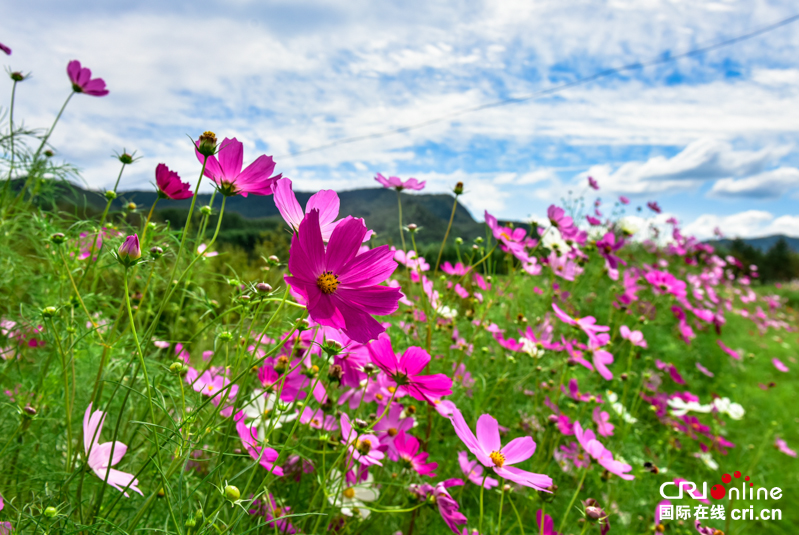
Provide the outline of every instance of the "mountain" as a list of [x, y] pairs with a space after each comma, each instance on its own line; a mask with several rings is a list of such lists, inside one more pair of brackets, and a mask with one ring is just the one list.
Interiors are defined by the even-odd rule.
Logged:
[[[763, 253], [767, 252], [770, 249], [781, 239], [784, 239], [791, 251], [795, 252], [799, 252], [799, 238], [791, 237], [780, 234], [754, 238], [746, 238], [742, 239], [743, 243], [752, 247]], [[719, 240], [709, 240], [707, 243], [715, 247], [721, 247], [725, 249], [729, 249], [735, 239], [724, 238]]]
[[[352, 215], [364, 219], [368, 228], [372, 229], [380, 242], [396, 244], [400, 243], [397, 192], [382, 188], [367, 188], [338, 192], [340, 203], [340, 216]], [[454, 197], [450, 194], [410, 194], [401, 192], [403, 224], [415, 223], [420, 229], [416, 236], [418, 244], [440, 243], [443, 239], [453, 207]], [[230, 223], [237, 227], [257, 229], [274, 228], [283, 222], [272, 196], [250, 196], [246, 198], [239, 196], [228, 197], [225, 208], [226, 214], [237, 214]], [[58, 184], [49, 196], [60, 205], [66, 204], [79, 207], [91, 212], [103, 211], [106, 203], [103, 193], [66, 185]], [[484, 223], [478, 223], [464, 206], [458, 203], [455, 212], [450, 238], [461, 237], [466, 241], [485, 234]], [[112, 210], [123, 210], [129, 202], [135, 202], [140, 212], [146, 212], [158, 196], [154, 191], [121, 191], [112, 204]], [[181, 215], [190, 208], [191, 199], [180, 201], [161, 199], [156, 208], [156, 217], [169, 215], [174, 224], [182, 225]], [[195, 210], [211, 202], [211, 194], [199, 194]], [[295, 192], [299, 202], [303, 207], [314, 192]], [[214, 200], [214, 210], [218, 212], [222, 198], [217, 194]], [[226, 216], [223, 226], [228, 222]]]

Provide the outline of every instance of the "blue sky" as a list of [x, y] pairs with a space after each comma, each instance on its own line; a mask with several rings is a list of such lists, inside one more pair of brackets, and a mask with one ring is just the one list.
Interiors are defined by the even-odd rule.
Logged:
[[[479, 220], [486, 209], [502, 218], [526, 219], [543, 216], [548, 205], [570, 194], [585, 194], [585, 176], [598, 178], [606, 213], [620, 194], [630, 197], [635, 207], [653, 199], [697, 236], [708, 237], [716, 225], [729, 235], [752, 236], [779, 233], [799, 236], [799, 155], [799, 23], [703, 56], [609, 77], [540, 99], [465, 115], [413, 131], [294, 156], [289, 154], [340, 139], [407, 125], [499, 99], [531, 93], [605, 69], [682, 51], [746, 33], [798, 13], [799, 7], [788, 1], [732, 0], [702, 1], [662, 0], [450, 2], [282, 1], [108, 2], [39, 0], [6, 4], [0, 40], [15, 50], [3, 63], [14, 69], [34, 72], [18, 91], [18, 114], [31, 126], [48, 126], [69, 90], [64, 68], [69, 60], [78, 59], [107, 81], [111, 94], [101, 99], [80, 95], [71, 103], [53, 139], [61, 157], [80, 166], [85, 183], [98, 189], [114, 184], [118, 165], [109, 155], [125, 146], [144, 157], [125, 174], [122, 189], [149, 187], [156, 163], [164, 162], [187, 179], [200, 172], [187, 137], [208, 130], [243, 141], [248, 162], [263, 153], [275, 156], [278, 168], [302, 190], [372, 187], [375, 172], [428, 180], [428, 191], [445, 191], [461, 180], [467, 186], [463, 201]], [[0, 87], [0, 102], [9, 102], [10, 83]]]

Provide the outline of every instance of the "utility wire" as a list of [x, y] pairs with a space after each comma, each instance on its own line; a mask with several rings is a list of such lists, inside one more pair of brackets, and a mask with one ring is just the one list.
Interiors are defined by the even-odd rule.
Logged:
[[799, 13], [770, 25], [733, 38], [675, 55], [669, 55], [665, 52], [660, 54], [655, 58], [647, 61], [628, 64], [621, 67], [603, 70], [589, 76], [561, 84], [551, 88], [541, 90], [517, 97], [512, 97], [463, 109], [413, 124], [394, 128], [379, 132], [343, 138], [318, 146], [289, 153], [278, 157], [293, 157], [323, 150], [334, 147], [370, 139], [376, 139], [407, 132], [418, 129], [482, 110], [520, 103], [556, 93], [566, 89], [581, 85], [622, 72], [643, 69], [647, 67], [671, 63], [683, 58], [701, 55], [713, 50], [725, 47], [754, 38], [799, 20]]

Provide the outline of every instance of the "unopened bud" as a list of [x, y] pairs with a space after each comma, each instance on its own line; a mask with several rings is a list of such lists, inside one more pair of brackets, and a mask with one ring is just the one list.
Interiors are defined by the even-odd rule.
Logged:
[[367, 422], [359, 418], [357, 418], [352, 421], [353, 426], [356, 430], [361, 431], [365, 430], [368, 426]]
[[338, 365], [331, 365], [328, 371], [328, 376], [330, 380], [336, 382], [340, 382], [343, 377], [343, 370], [342, 366]]
[[338, 355], [343, 348], [343, 345], [339, 342], [335, 340], [328, 340], [323, 344], [323, 349], [328, 356], [334, 356]]
[[406, 228], [411, 233], [413, 233], [417, 231], [419, 227], [415, 224], [411, 223], [412, 224], [408, 224]]
[[55, 233], [50, 236], [50, 238], [51, 242], [57, 245], [63, 244], [66, 239], [65, 235], [62, 233]]
[[585, 512], [587, 517], [592, 520], [598, 520], [605, 516], [603, 511], [601, 508], [593, 506], [589, 506], [585, 508]]
[[211, 156], [215, 153], [217, 144], [217, 140], [215, 134], [210, 131], [205, 131], [199, 138], [197, 145], [197, 149], [199, 153], [206, 157]]
[[362, 370], [368, 375], [370, 375], [374, 374], [377, 370], [377, 368], [371, 363], [367, 362], [362, 366]]
[[474, 240], [476, 244], [480, 244], [484, 242], [484, 240], [483, 238], [478, 236], [475, 240]]
[[212, 207], [208, 205], [204, 205], [200, 210], [202, 215], [209, 216], [212, 214]]
[[275, 265], [279, 264], [280, 260], [279, 259], [276, 255], [270, 255], [267, 260], [270, 264]]
[[233, 336], [229, 331], [224, 331], [219, 334], [219, 340], [222, 342], [228, 342], [232, 340]]
[[136, 203], [132, 202], [129, 202], [126, 206], [126, 210], [130, 212], [136, 211], [137, 207]]
[[130, 267], [136, 264], [141, 257], [141, 250], [138, 236], [135, 233], [134, 235], [128, 236], [118, 250], [117, 255], [119, 262], [126, 267]]
[[37, 415], [37, 410], [33, 407], [31, 405], [27, 405], [22, 409], [24, 414], [30, 417], [32, 417]]
[[257, 284], [256, 285], [255, 287], [258, 292], [263, 293], [268, 293], [272, 291], [273, 290], [272, 286], [266, 283], [262, 282]]
[[43, 308], [41, 313], [44, 318], [47, 319], [54, 317], [57, 313], [57, 311], [56, 307], [50, 306]]
[[456, 237], [455, 240], [455, 244], [457, 245], [461, 245], [465, 242], [464, 241], [461, 237]]
[[48, 149], [44, 151], [44, 155], [49, 158], [53, 157], [54, 156], [54, 152], [53, 151]]
[[132, 164], [133, 162], [133, 156], [127, 153], [123, 152], [118, 158], [120, 162], [126, 165]]
[[24, 74], [20, 72], [16, 71], [10, 74], [11, 79], [16, 82], [19, 82], [24, 80], [25, 78]]
[[107, 190], [104, 195], [107, 200], [111, 201], [117, 198], [117, 195], [115, 191], [111, 190]]
[[56, 508], [52, 506], [48, 506], [44, 511], [44, 515], [49, 518], [54, 518], [57, 514], [57, 510]]
[[172, 373], [176, 375], [180, 375], [182, 371], [184, 363], [180, 361], [178, 361], [169, 366], [169, 371]]
[[232, 501], [237, 501], [240, 497], [240, 493], [239, 489], [235, 486], [231, 485], [227, 485], [224, 489], [224, 491], [226, 498]]
[[274, 366], [275, 371], [279, 374], [284, 374], [287, 369], [289, 363], [289, 359], [284, 354], [277, 359], [277, 361]]
[[195, 521], [194, 517], [189, 517], [186, 521], [184, 525], [184, 526], [188, 528], [195, 527], [196, 525], [196, 519]]
[[457, 182], [456, 186], [454, 187], [453, 191], [455, 195], [459, 195], [463, 194], [464, 186], [462, 182]]
[[164, 252], [162, 248], [157, 246], [153, 246], [149, 251], [151, 256], [156, 259], [161, 258], [159, 257], [163, 256]]

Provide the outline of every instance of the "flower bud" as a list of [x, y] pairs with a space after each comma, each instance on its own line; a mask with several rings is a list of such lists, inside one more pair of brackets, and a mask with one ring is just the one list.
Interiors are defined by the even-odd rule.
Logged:
[[151, 256], [155, 259], [157, 259], [163, 256], [164, 252], [162, 248], [157, 246], [153, 246], [149, 251]]
[[420, 228], [415, 224], [411, 223], [406, 226], [406, 228], [411, 234], [415, 233]]
[[270, 255], [267, 260], [268, 260], [269, 264], [274, 265], [278, 265], [280, 261], [278, 257], [275, 255]]
[[33, 407], [31, 405], [27, 405], [22, 409], [24, 414], [30, 417], [32, 417], [37, 415], [37, 410]]
[[50, 236], [50, 238], [51, 242], [57, 245], [63, 244], [66, 239], [65, 235], [62, 233], [55, 233]]
[[593, 506], [589, 506], [585, 508], [585, 512], [587, 517], [592, 520], [598, 520], [604, 516], [605, 516], [603, 511], [601, 508]]
[[116, 199], [117, 195], [115, 191], [111, 190], [107, 190], [104, 195], [107, 200], [112, 201], [112, 200]]
[[457, 245], [461, 245], [465, 242], [464, 241], [461, 237], [456, 237], [455, 240], [455, 244]]
[[376, 366], [375, 366], [371, 363], [367, 362], [362, 366], [362, 370], [368, 375], [373, 375], [377, 370]]
[[338, 365], [331, 365], [328, 371], [328, 376], [331, 381], [340, 383], [340, 382], [343, 377], [343, 370], [342, 366]]
[[273, 289], [271, 285], [267, 284], [267, 283], [262, 282], [257, 284], [256, 283], [255, 289], [260, 293], [268, 293], [272, 291]]
[[195, 527], [196, 525], [196, 521], [194, 517], [189, 517], [186, 521], [184, 525], [184, 526], [188, 528]]
[[206, 157], [211, 156], [215, 153], [217, 144], [217, 140], [215, 134], [210, 131], [205, 131], [199, 138], [197, 145], [197, 149], [199, 153]]
[[483, 238], [478, 236], [474, 241], [477, 244], [482, 244], [484, 240]]
[[57, 510], [56, 508], [52, 506], [48, 506], [44, 511], [44, 515], [49, 518], [54, 518], [57, 514]]
[[123, 152], [118, 158], [120, 162], [126, 165], [132, 164], [134, 160], [132, 155], [129, 154], [125, 152]]
[[322, 347], [325, 352], [328, 356], [334, 356], [338, 355], [343, 348], [343, 346], [340, 342], [333, 340], [327, 340]]
[[360, 432], [366, 430], [368, 426], [367, 422], [359, 418], [357, 418], [351, 421], [354, 428]]
[[204, 205], [200, 210], [201, 214], [206, 216], [210, 216], [212, 213], [212, 207], [208, 205]]
[[11, 79], [16, 82], [18, 82], [22, 81], [26, 78], [24, 74], [18, 71], [15, 71], [10, 74]]
[[282, 375], [287, 370], [289, 363], [289, 359], [285, 355], [281, 355], [277, 360], [274, 366], [274, 369], [277, 373]]
[[51, 150], [49, 149], [44, 151], [44, 155], [49, 158], [53, 157], [54, 156], [54, 152]]
[[462, 182], [457, 182], [456, 186], [454, 187], [453, 192], [455, 195], [459, 195], [463, 194], [464, 186]]
[[183, 362], [181, 361], [177, 361], [170, 365], [169, 370], [170, 372], [176, 375], [180, 375], [182, 371], [183, 367]]
[[232, 340], [233, 336], [229, 331], [224, 331], [219, 334], [219, 340], [222, 342], [228, 342]]
[[240, 493], [239, 489], [235, 486], [231, 485], [227, 485], [224, 489], [224, 493], [227, 499], [234, 501], [238, 500], [240, 497]]
[[126, 267], [130, 267], [136, 264], [141, 257], [141, 250], [138, 236], [135, 234], [126, 237], [125, 241], [123, 243], [119, 248], [117, 252], [119, 262]]
[[54, 317], [57, 313], [57, 311], [56, 307], [50, 306], [43, 308], [41, 312], [41, 313], [44, 318], [47, 319]]
[[126, 210], [129, 212], [132, 212], [136, 210], [137, 209], [137, 205], [133, 202], [129, 202], [126, 206]]

